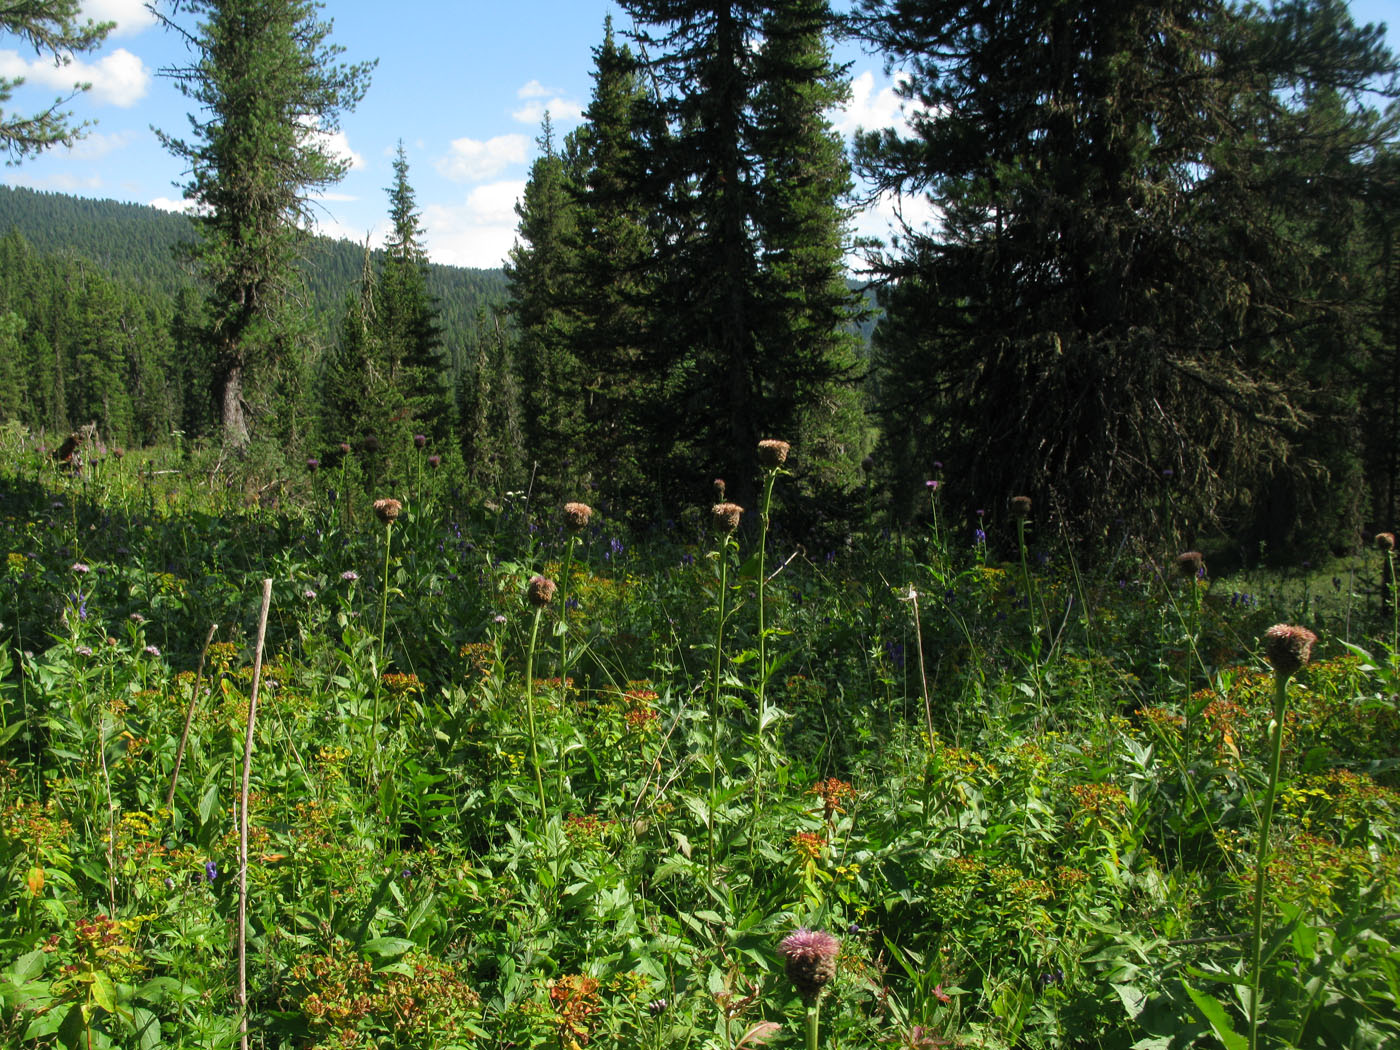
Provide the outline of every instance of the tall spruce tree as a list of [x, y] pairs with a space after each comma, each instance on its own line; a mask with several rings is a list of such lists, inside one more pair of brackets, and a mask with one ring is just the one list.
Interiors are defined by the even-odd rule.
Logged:
[[[180, 33], [199, 55], [196, 64], [164, 71], [195, 104], [189, 140], [158, 131], [165, 148], [190, 166], [192, 178], [183, 191], [198, 206], [194, 221], [200, 234], [194, 255], [207, 290], [209, 339], [214, 349], [216, 386], [225, 443], [240, 447], [249, 442], [249, 391], [259, 372], [279, 365], [290, 347], [293, 319], [286, 308], [297, 277], [296, 264], [311, 221], [310, 194], [340, 180], [350, 163], [334, 153], [326, 136], [365, 93], [373, 62], [349, 65], [337, 61], [342, 49], [328, 42], [331, 26], [316, 17], [321, 5], [305, 0], [171, 0], [163, 21]], [[176, 21], [184, 15], [196, 21], [197, 29], [181, 29]]]
[[840, 259], [824, 253], [833, 240], [839, 244], [845, 217], [839, 206], [845, 165], [821, 110], [823, 100], [839, 98], [839, 83], [821, 39], [830, 17], [827, 3], [795, 0], [690, 3], [677, 0], [631, 0], [621, 6], [639, 22], [635, 37], [649, 60], [647, 70], [659, 88], [647, 171], [642, 182], [649, 210], [656, 216], [656, 285], [651, 295], [651, 363], [666, 379], [650, 411], [652, 458], [672, 496], [694, 497], [702, 480], [720, 472], [741, 503], [753, 497], [755, 444], [762, 437], [799, 435], [802, 405], [819, 402], [851, 373], [847, 349], [836, 334], [851, 310], [851, 296], [839, 285]]
[[572, 189], [577, 173], [569, 155], [555, 146], [551, 118], [546, 114], [538, 144], [541, 152], [532, 165], [523, 196], [515, 208], [519, 219], [517, 240], [505, 267], [510, 292], [509, 305], [515, 324], [524, 416], [525, 455], [547, 491], [557, 496], [569, 495], [577, 479], [572, 450], [584, 431], [581, 367], [571, 348], [568, 300], [576, 269], [574, 254], [575, 213]]
[[394, 182], [389, 191], [391, 228], [379, 273], [372, 328], [391, 381], [404, 402], [406, 432], [427, 434], [441, 447], [453, 429], [451, 385], [436, 305], [427, 285], [427, 258], [422, 243], [422, 232], [413, 189], [409, 183], [407, 156], [400, 142], [393, 164]]
[[603, 43], [594, 51], [593, 93], [576, 137], [581, 174], [574, 188], [573, 263], [576, 273], [569, 287], [569, 345], [579, 364], [584, 429], [570, 450], [581, 477], [606, 485], [609, 504], [636, 508], [644, 489], [638, 456], [646, 430], [645, 407], [652, 404], [658, 376], [644, 368], [654, 241], [640, 184], [645, 169], [644, 140], [638, 123], [646, 98], [639, 64], [630, 48], [617, 44], [610, 16], [605, 23]]
[[909, 231], [900, 248], [873, 261], [888, 282], [879, 343], [884, 434], [898, 473], [911, 488], [938, 458], [956, 475], [965, 507], [996, 505], [1022, 492], [1059, 511], [1088, 539], [1120, 521], [1154, 532], [1165, 507], [1184, 514], [1187, 533], [1239, 501], [1271, 473], [1303, 466], [1305, 433], [1328, 400], [1314, 395], [1329, 379], [1313, 367], [1327, 350], [1317, 334], [1357, 304], [1327, 258], [1294, 192], [1342, 165], [1354, 165], [1387, 134], [1377, 121], [1316, 122], [1301, 140], [1300, 100], [1322, 85], [1334, 86], [1344, 112], [1365, 111], [1364, 90], [1382, 86], [1394, 66], [1373, 32], [1358, 32], [1333, 0], [1279, 5], [1271, 15], [1205, 0], [1159, 2], [862, 0], [868, 35], [906, 75], [902, 90], [914, 106], [911, 136], [888, 131], [863, 136], [858, 153], [865, 174], [886, 190], [928, 195], [942, 214], [937, 229]]

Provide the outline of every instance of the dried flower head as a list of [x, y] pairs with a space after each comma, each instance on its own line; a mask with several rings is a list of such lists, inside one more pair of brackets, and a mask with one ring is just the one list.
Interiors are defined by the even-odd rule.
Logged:
[[552, 600], [556, 591], [556, 585], [554, 581], [539, 575], [530, 578], [527, 591], [527, 598], [530, 604], [537, 608], [541, 608], [549, 604]]
[[1396, 539], [1394, 534], [1389, 532], [1383, 532], [1375, 534], [1374, 543], [1377, 549], [1388, 552], [1394, 550], [1396, 545]]
[[1203, 556], [1199, 551], [1188, 551], [1179, 555], [1176, 560], [1177, 573], [1184, 578], [1193, 579], [1203, 577], [1205, 570], [1205, 564]]
[[593, 512], [591, 507], [581, 502], [569, 502], [564, 505], [563, 514], [566, 527], [570, 532], [579, 532], [587, 526]]
[[393, 522], [399, 517], [402, 510], [402, 503], [394, 498], [377, 499], [373, 505], [374, 512], [381, 522], [387, 525]]
[[1286, 677], [1291, 675], [1306, 665], [1310, 659], [1312, 647], [1317, 641], [1316, 635], [1308, 629], [1299, 626], [1278, 624], [1266, 630], [1264, 637], [1265, 655], [1277, 674]]
[[338, 447], [342, 454], [349, 454], [351, 451], [351, 447], [349, 443], [345, 442], [341, 442]]
[[738, 526], [743, 508], [735, 504], [727, 502], [716, 503], [712, 508], [713, 525], [717, 531], [724, 533], [733, 533]]
[[800, 928], [779, 942], [778, 950], [785, 960], [786, 973], [806, 1002], [811, 1003], [820, 995], [822, 990], [836, 975], [836, 962], [841, 942], [830, 933]]
[[716, 502], [724, 502], [726, 494], [726, 484], [723, 478], [716, 478], [713, 482], [713, 486]]
[[760, 440], [758, 447], [758, 457], [761, 466], [766, 469], [776, 469], [784, 464], [790, 451], [789, 443], [781, 440], [773, 439]]
[[1023, 519], [1029, 517], [1032, 505], [1032, 501], [1030, 497], [1026, 496], [1015, 496], [1010, 499], [1010, 510], [1014, 517]]

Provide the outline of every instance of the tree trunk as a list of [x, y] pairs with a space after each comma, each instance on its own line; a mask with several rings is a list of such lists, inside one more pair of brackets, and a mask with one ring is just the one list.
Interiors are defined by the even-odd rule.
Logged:
[[249, 432], [242, 393], [243, 383], [243, 367], [241, 363], [235, 363], [228, 366], [224, 373], [221, 394], [221, 414], [224, 444], [239, 449], [245, 448], [249, 440]]

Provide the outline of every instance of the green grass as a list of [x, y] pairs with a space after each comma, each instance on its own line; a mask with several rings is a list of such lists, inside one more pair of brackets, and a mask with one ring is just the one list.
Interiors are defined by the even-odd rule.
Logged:
[[[1255, 847], [1267, 765], [1272, 683], [1256, 652], [1260, 634], [1275, 621], [1303, 622], [1322, 637], [1314, 662], [1291, 683], [1264, 911], [1261, 1046], [1383, 1046], [1400, 1037], [1400, 673], [1373, 593], [1379, 563], [1361, 553], [1356, 586], [1284, 577], [1187, 581], [1171, 575], [1174, 553], [1127, 542], [1093, 574], [1075, 573], [1069, 553], [1031, 538], [1026, 565], [930, 535], [869, 531], [835, 554], [770, 548], [760, 630], [753, 535], [727, 548], [695, 522], [634, 536], [596, 515], [571, 555], [558, 508], [398, 490], [329, 500], [340, 476], [328, 469], [282, 486], [274, 509], [215, 483], [200, 459], [166, 451], [97, 460], [84, 476], [59, 475], [27, 436], [7, 431], [0, 454], [0, 638], [0, 1045], [212, 1048], [237, 1044], [237, 800], [262, 578], [274, 580], [253, 753], [248, 908], [249, 1042], [264, 1047], [737, 1047], [802, 1045], [805, 1011], [775, 946], [799, 925], [836, 933], [843, 951], [821, 1004], [821, 1041], [831, 1047], [1235, 1047], [1244, 1036]], [[560, 578], [568, 561], [568, 632], [556, 636], [557, 604], [542, 613], [527, 687], [534, 613], [523, 597], [532, 574]], [[388, 553], [368, 503], [378, 495], [405, 501]], [[909, 590], [917, 592], [933, 736], [929, 734]], [[164, 804], [190, 704], [191, 734], [170, 808]], [[771, 534], [783, 534], [779, 478]], [[760, 692], [769, 721], [754, 731]]]

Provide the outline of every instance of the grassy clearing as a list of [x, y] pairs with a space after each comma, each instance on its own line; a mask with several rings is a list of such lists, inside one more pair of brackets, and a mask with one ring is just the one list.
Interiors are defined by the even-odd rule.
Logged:
[[[1089, 576], [1028, 517], [1023, 560], [1014, 519], [957, 529], [941, 521], [900, 535], [873, 529], [836, 552], [804, 551], [783, 539], [780, 470], [762, 559], [752, 531], [717, 532], [706, 511], [640, 536], [620, 533], [600, 514], [572, 532], [559, 509], [424, 489], [387, 525], [331, 471], [307, 472], [272, 510], [207, 484], [187, 460], [103, 459], [81, 476], [59, 475], [33, 444], [10, 434], [0, 484], [5, 567], [0, 659], [0, 1041], [15, 1046], [209, 1047], [235, 1045], [245, 1016], [251, 1045], [271, 1047], [719, 1047], [788, 1046], [1173, 1047], [1248, 1044], [1254, 890], [1275, 691], [1258, 639], [1273, 622], [1299, 621], [1321, 636], [1311, 664], [1290, 683], [1263, 903], [1259, 1046], [1383, 1047], [1400, 1036], [1400, 666], [1380, 604], [1383, 554], [1360, 553], [1344, 585], [1276, 589], [1180, 574], [1175, 555], [1124, 542]], [[237, 977], [239, 794], [263, 578], [274, 581], [253, 737], [247, 872], [248, 1003], [241, 1010]], [[816, 989], [778, 948], [799, 927], [840, 939], [833, 978]], [[559, 584], [550, 600], [528, 600], [535, 575]]]

